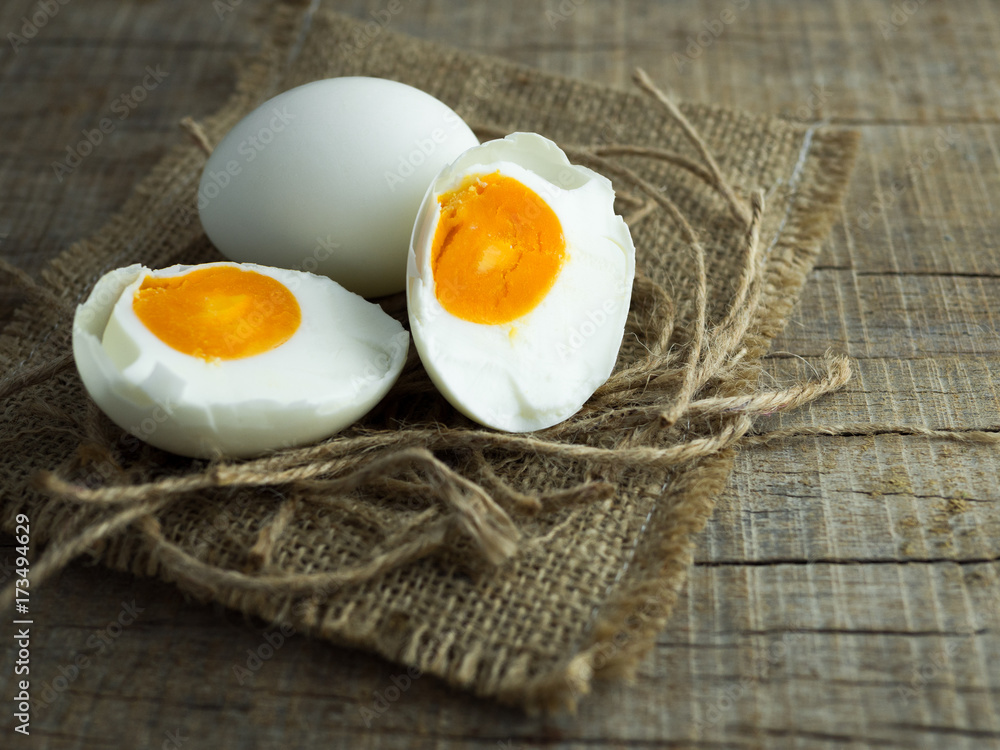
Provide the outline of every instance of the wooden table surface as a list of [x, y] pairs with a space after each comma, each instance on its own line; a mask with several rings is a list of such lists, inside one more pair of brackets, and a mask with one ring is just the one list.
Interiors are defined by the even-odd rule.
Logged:
[[[675, 613], [632, 684], [601, 685], [574, 717], [532, 718], [452, 690], [431, 678], [416, 680], [373, 721], [361, 712], [402, 678], [400, 668], [373, 656], [297, 636], [279, 640], [270, 629], [219, 607], [189, 602], [169, 584], [112, 573], [79, 561], [33, 595], [32, 690], [49, 689], [50, 705], [34, 715], [28, 740], [12, 733], [13, 649], [0, 656], [3, 747], [60, 748], [400, 748], [797, 747], [1000, 748], [1000, 449], [912, 437], [894, 430], [872, 437], [814, 437], [740, 452], [732, 479], [697, 547], [696, 562]], [[660, 2], [653, 0], [466, 3], [457, 0], [400, 0], [392, 29], [627, 89], [633, 67], [643, 67], [675, 97], [860, 129], [863, 150], [843, 209], [785, 333], [776, 339], [766, 372], [778, 382], [809, 373], [828, 348], [852, 356], [857, 375], [844, 391], [772, 422], [779, 425], [879, 422], [950, 430], [1000, 430], [1000, 206], [1000, 10], [987, 0], [899, 0]], [[136, 182], [180, 136], [176, 122], [215, 111], [233, 83], [232, 55], [254, 49], [257, 39], [251, 20], [262, 0], [4, 0], [0, 16], [0, 253], [28, 272], [108, 220]], [[67, 174], [51, 167], [103, 119], [127, 111], [91, 154]], [[149, 69], [162, 73], [142, 103], [123, 100]], [[389, 4], [357, 1], [337, 6], [361, 20]], [[2, 538], [0, 578], [9, 581], [14, 557], [11, 537]], [[4, 287], [0, 312], [6, 314], [18, 295]]]

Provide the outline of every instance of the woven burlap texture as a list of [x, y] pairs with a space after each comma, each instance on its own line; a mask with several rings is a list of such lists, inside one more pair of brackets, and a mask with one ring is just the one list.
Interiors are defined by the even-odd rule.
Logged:
[[[627, 676], [663, 627], [691, 561], [691, 537], [702, 528], [729, 474], [735, 442], [753, 426], [753, 415], [795, 405], [846, 380], [846, 367], [837, 362], [822, 381], [768, 394], [759, 390], [760, 359], [792, 307], [840, 203], [857, 144], [854, 134], [704, 106], [683, 106], [679, 115], [649, 87], [628, 94], [419, 41], [327, 12], [286, 4], [269, 20], [265, 49], [242, 68], [236, 92], [219, 112], [177, 133], [179, 143], [139, 185], [119, 214], [95, 236], [72, 247], [48, 266], [0, 340], [3, 406], [0, 464], [3, 527], [12, 530], [17, 513], [29, 515], [35, 542], [48, 542], [44, 569], [53, 571], [83, 549], [113, 569], [162, 577], [194, 595], [337, 642], [363, 647], [485, 696], [539, 710], [573, 706], [595, 676]], [[136, 262], [155, 267], [220, 259], [197, 222], [196, 191], [206, 151], [255, 105], [296, 84], [339, 75], [381, 76], [409, 83], [445, 101], [486, 137], [520, 130], [538, 132], [562, 144], [573, 158], [611, 176], [637, 249], [637, 288], [613, 387], [602, 389], [570, 423], [536, 435], [508, 436], [481, 429], [460, 416], [435, 392], [414, 355], [388, 399], [357, 426], [321, 445], [245, 462], [204, 462], [170, 456], [130, 438], [101, 415], [86, 397], [69, 357], [73, 309], [107, 270]], [[395, 298], [384, 306], [405, 321], [403, 303]], [[685, 116], [702, 140], [698, 146], [684, 130]]]

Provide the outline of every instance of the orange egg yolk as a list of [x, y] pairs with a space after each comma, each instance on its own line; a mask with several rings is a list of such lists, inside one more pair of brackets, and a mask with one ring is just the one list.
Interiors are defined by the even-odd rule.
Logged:
[[271, 277], [252, 271], [226, 266], [214, 266], [193, 270], [183, 275], [164, 278], [147, 277], [133, 296], [133, 310], [146, 327], [163, 342], [180, 352], [209, 361], [237, 359], [260, 354], [281, 345], [295, 333], [301, 322], [301, 312], [297, 299], [287, 287]]
[[531, 311], [542, 301], [554, 284], [566, 256], [566, 244], [559, 218], [540, 196], [517, 180], [497, 173], [467, 178], [458, 188], [439, 196], [441, 214], [433, 241], [431, 261], [437, 299], [448, 312], [467, 321], [491, 325], [508, 323]]

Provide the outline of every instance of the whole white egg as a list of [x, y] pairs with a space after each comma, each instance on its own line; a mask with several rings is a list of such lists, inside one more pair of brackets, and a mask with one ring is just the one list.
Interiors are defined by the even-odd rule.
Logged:
[[399, 82], [371, 77], [343, 77], [315, 81], [289, 90], [265, 102], [235, 125], [214, 149], [203, 170], [198, 192], [199, 214], [206, 233], [215, 246], [229, 259], [325, 274], [352, 291], [369, 298], [404, 290], [406, 257], [411, 230], [423, 195], [434, 176], [466, 149], [479, 144], [474, 134], [453, 110], [429, 94]]
[[118, 426], [158, 448], [191, 457], [248, 457], [279, 448], [310, 443], [332, 435], [364, 415], [384, 396], [402, 371], [410, 338], [401, 325], [376, 305], [342, 288], [328, 278], [298, 271], [224, 262], [192, 266], [177, 266], [155, 271], [138, 264], [112, 271], [100, 279], [88, 299], [76, 309], [73, 333], [73, 353], [83, 384], [94, 401]]
[[423, 365], [439, 390], [457, 409], [479, 423], [504, 431], [521, 432], [547, 428], [573, 415], [612, 372], [623, 337], [635, 271], [635, 251], [626, 223], [614, 213], [611, 181], [587, 168], [572, 164], [554, 142], [534, 133], [517, 133], [470, 149], [444, 170], [428, 189], [415, 225], [408, 264], [407, 297], [410, 328]]

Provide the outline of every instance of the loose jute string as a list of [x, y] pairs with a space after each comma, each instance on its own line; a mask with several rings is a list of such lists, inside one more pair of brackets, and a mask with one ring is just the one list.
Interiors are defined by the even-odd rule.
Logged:
[[[614, 483], [596, 479], [546, 493], [525, 494], [494, 471], [494, 461], [536, 456], [586, 463], [612, 472], [638, 468], [672, 469], [720, 452], [743, 440], [755, 445], [813, 435], [867, 435], [891, 432], [970, 442], [1000, 443], [1000, 435], [980, 431], [958, 432], [892, 425], [847, 425], [798, 427], [757, 433], [756, 418], [806, 404], [846, 384], [852, 373], [846, 357], [826, 355], [824, 373], [816, 379], [777, 390], [760, 390], [754, 369], [744, 366], [747, 340], [763, 300], [766, 253], [759, 236], [765, 209], [762, 191], [741, 200], [692, 124], [640, 69], [635, 80], [685, 135], [700, 161], [669, 150], [621, 144], [563, 146], [570, 158], [610, 176], [620, 195], [639, 207], [628, 220], [640, 222], [658, 211], [678, 228], [691, 259], [693, 318], [680, 330], [675, 324], [677, 306], [664, 289], [638, 271], [631, 300], [647, 349], [644, 358], [615, 372], [573, 419], [532, 434], [511, 434], [438, 424], [403, 424], [395, 430], [355, 427], [325, 442], [247, 460], [194, 463], [189, 474], [126, 482], [87, 487], [54, 470], [35, 476], [35, 488], [53, 499], [98, 512], [99, 521], [52, 539], [30, 573], [33, 588], [92, 546], [129, 528], [140, 534], [152, 559], [171, 571], [173, 577], [211, 591], [224, 587], [244, 591], [322, 595], [341, 586], [373, 580], [391, 570], [458, 545], [475, 550], [484, 562], [494, 566], [516, 554], [526, 540], [515, 518], [551, 512], [567, 505], [605, 501], [615, 495]], [[256, 535], [243, 570], [218, 567], [201, 560], [167, 537], [156, 515], [194, 493], [237, 488], [269, 489], [288, 497]], [[742, 270], [726, 311], [719, 321], [709, 321], [707, 255], [700, 234], [670, 197], [618, 160], [619, 156], [655, 159], [691, 174], [719, 195], [742, 228]], [[366, 558], [331, 573], [290, 573], [276, 568], [273, 555], [282, 535], [309, 506], [335, 508], [379, 530], [382, 539]], [[102, 461], [118, 466], [106, 423], [93, 407], [84, 422], [71, 427], [82, 438], [77, 463]], [[54, 377], [73, 363], [70, 354], [0, 381], [0, 397], [6, 397]], [[350, 495], [365, 487], [385, 499], [419, 500], [419, 512], [389, 520]], [[66, 307], [53, 293], [13, 267], [0, 263], [0, 272], [37, 299]], [[393, 390], [400, 400], [432, 390], [420, 367], [410, 367]], [[212, 144], [200, 124], [186, 117], [182, 125], [207, 155]], [[15, 587], [8, 585], [0, 595], [0, 608], [12, 605]], [[611, 449], [592, 439], [593, 435], [615, 435]], [[483, 125], [479, 133], [505, 135]]]

